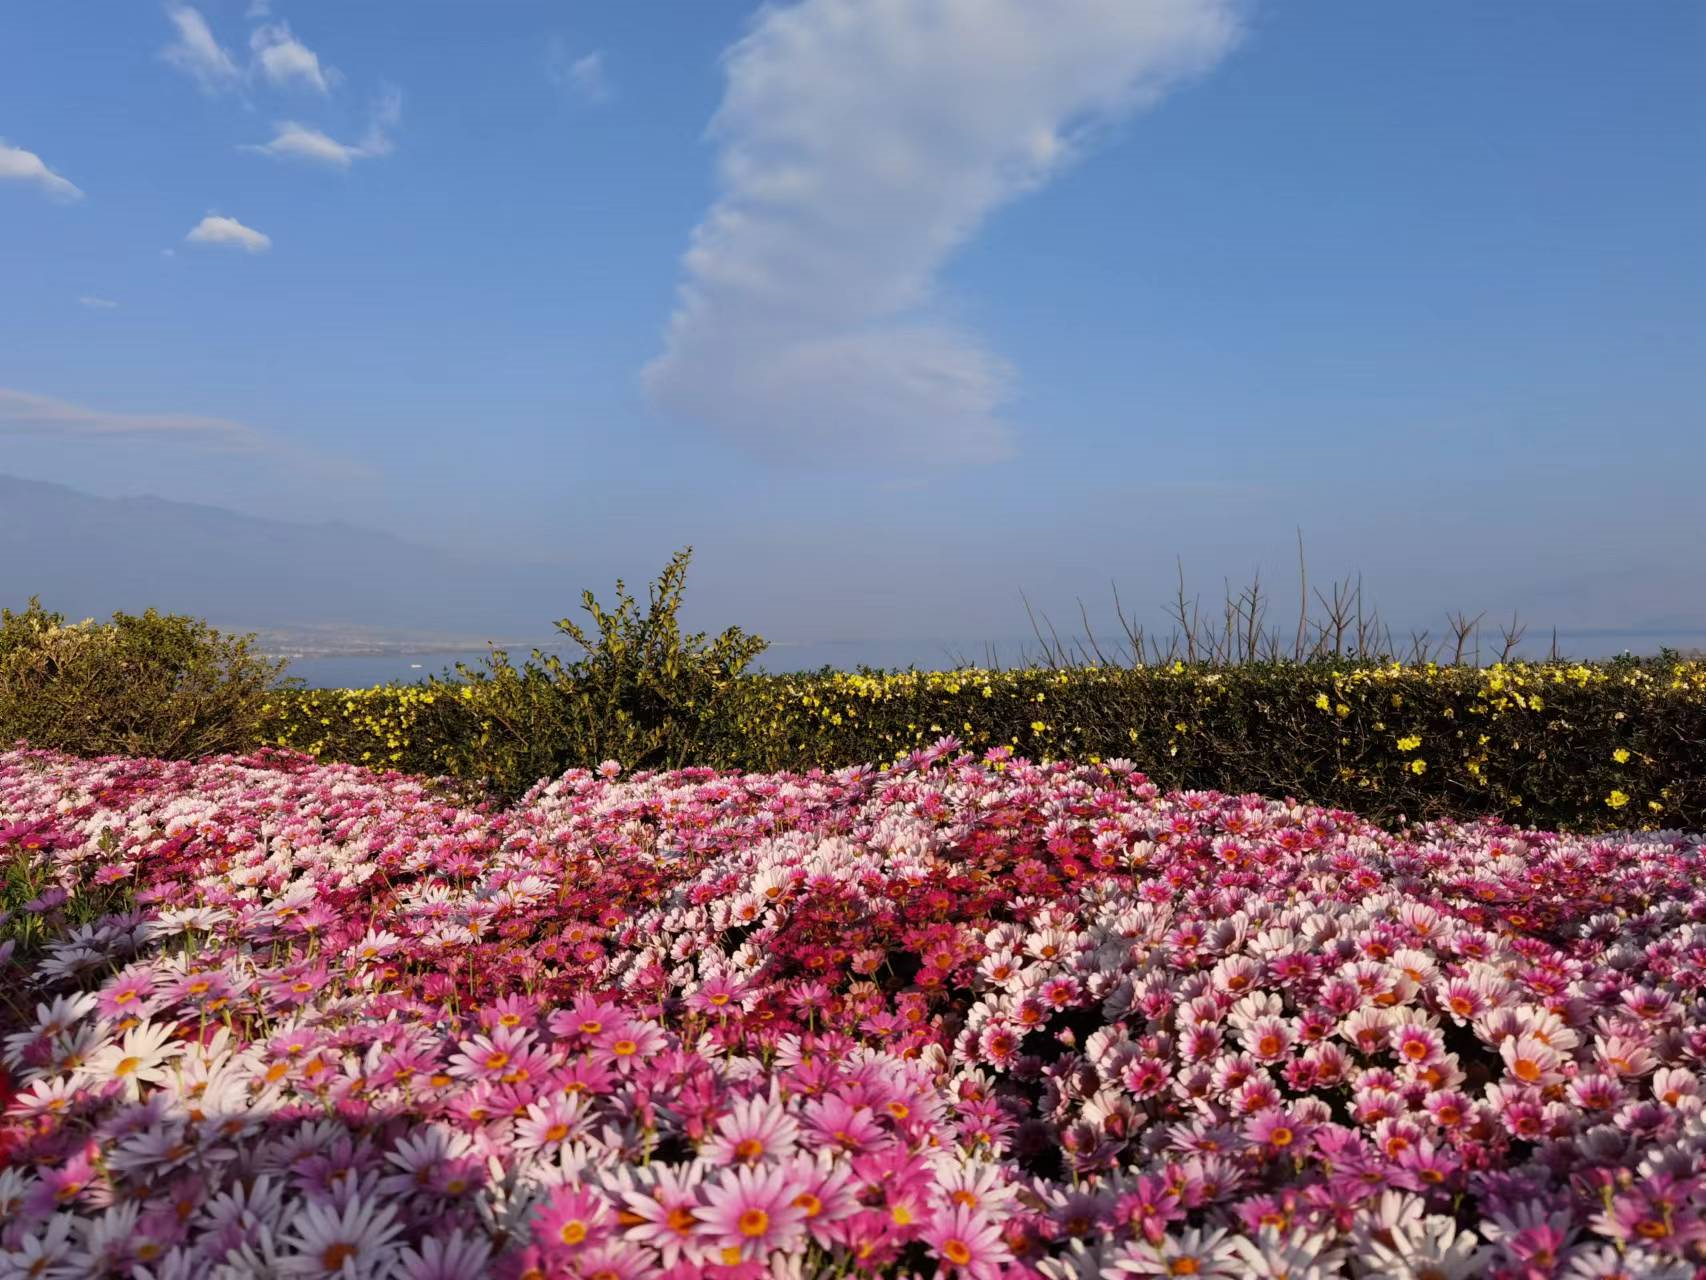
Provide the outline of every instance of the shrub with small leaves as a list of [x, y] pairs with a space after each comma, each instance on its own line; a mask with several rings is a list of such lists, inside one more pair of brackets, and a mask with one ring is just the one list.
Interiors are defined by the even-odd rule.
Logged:
[[264, 706], [283, 666], [252, 651], [253, 636], [224, 635], [200, 619], [148, 610], [139, 616], [116, 612], [109, 623], [86, 620], [72, 624], [33, 598], [22, 613], [0, 608], [0, 741], [26, 740], [34, 746], [89, 756], [117, 754], [183, 759], [250, 750], [260, 742]]

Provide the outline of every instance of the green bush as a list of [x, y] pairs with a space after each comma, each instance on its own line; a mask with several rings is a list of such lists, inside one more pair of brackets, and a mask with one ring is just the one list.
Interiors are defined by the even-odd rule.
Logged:
[[555, 622], [556, 629], [579, 647], [583, 656], [570, 663], [538, 650], [518, 669], [500, 649], [480, 668], [456, 667], [465, 684], [455, 688], [434, 677], [427, 686], [443, 694], [444, 709], [477, 707], [478, 719], [468, 736], [449, 738], [438, 759], [456, 776], [477, 777], [509, 795], [573, 766], [591, 767], [611, 758], [631, 769], [678, 768], [698, 762], [709, 748], [709, 734], [719, 722], [726, 693], [766, 642], [733, 626], [708, 644], [705, 632], [683, 637], [677, 619], [691, 547], [676, 553], [649, 591], [649, 608], [643, 615], [619, 578], [615, 610], [606, 611], [589, 590], [583, 593], [583, 607], [598, 631], [594, 637], [569, 618]]
[[1573, 830], [1706, 825], [1706, 663], [1666, 657], [1609, 663], [1502, 663], [1489, 667], [1315, 662], [934, 672], [741, 675], [720, 687], [711, 713], [679, 728], [674, 750], [626, 753], [614, 734], [576, 740], [562, 690], [542, 675], [498, 665], [496, 678], [342, 691], [287, 691], [274, 694], [267, 740], [319, 756], [478, 779], [509, 793], [571, 764], [592, 766], [608, 756], [631, 768], [691, 764], [764, 772], [890, 762], [951, 733], [972, 750], [1007, 749], [1034, 760], [1129, 758], [1162, 787], [1287, 795], [1385, 821], [1498, 814], [1516, 822]]
[[0, 608], [0, 741], [27, 740], [31, 745], [89, 756], [110, 754], [186, 758], [254, 749], [261, 742], [263, 711], [283, 664], [266, 660], [251, 651], [253, 636], [225, 636], [199, 619], [148, 611], [140, 615], [115, 613], [109, 623], [83, 622], [67, 625], [63, 615], [46, 611], [34, 597], [22, 613]]

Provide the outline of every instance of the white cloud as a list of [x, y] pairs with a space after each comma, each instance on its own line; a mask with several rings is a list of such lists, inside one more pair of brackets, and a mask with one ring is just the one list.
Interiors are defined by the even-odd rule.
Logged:
[[663, 352], [642, 375], [654, 404], [779, 453], [815, 457], [867, 447], [894, 461], [965, 462], [1012, 456], [1013, 431], [999, 414], [1013, 383], [1007, 364], [933, 308], [937, 271], [992, 209], [1042, 185], [1090, 144], [1096, 130], [1158, 100], [1171, 86], [1214, 65], [1238, 38], [1237, 0], [807, 0], [761, 10], [748, 34], [725, 54], [726, 92], [709, 130], [719, 149], [719, 196], [693, 235]]
[[293, 36], [287, 24], [281, 22], [260, 27], [253, 32], [250, 43], [256, 69], [273, 86], [285, 86], [294, 81], [299, 81], [323, 95], [327, 94], [340, 75], [335, 69], [322, 66], [317, 55]]
[[278, 157], [300, 159], [347, 169], [354, 160], [368, 154], [360, 146], [341, 143], [318, 130], [287, 120], [276, 125], [275, 137], [267, 144], [247, 145], [239, 149]]
[[238, 149], [281, 158], [295, 159], [348, 170], [355, 160], [382, 156], [390, 153], [394, 147], [388, 133], [401, 119], [401, 96], [396, 90], [387, 90], [376, 106], [368, 129], [361, 142], [352, 144], [339, 142], [322, 131], [294, 121], [282, 121], [275, 124], [275, 136], [267, 144], [246, 144]]
[[264, 19], [272, 14], [269, 0], [252, 0], [245, 13], [246, 18], [252, 20]]
[[86, 407], [51, 397], [0, 387], [0, 434], [44, 433], [90, 436], [147, 436], [178, 439], [245, 451], [270, 451], [275, 447], [262, 432], [244, 424], [226, 419], [179, 413], [120, 413]]
[[120, 304], [116, 301], [94, 296], [83, 296], [78, 299], [79, 304], [90, 309], [104, 310], [117, 309]]
[[64, 202], [71, 202], [81, 199], [84, 193], [71, 182], [52, 171], [35, 153], [8, 145], [4, 139], [0, 137], [0, 181], [12, 180], [33, 183], [51, 198]]
[[177, 29], [179, 38], [162, 50], [161, 56], [169, 63], [193, 78], [205, 91], [216, 92], [233, 86], [240, 77], [239, 69], [227, 51], [218, 43], [200, 12], [187, 5], [172, 5], [167, 8], [167, 16]]
[[547, 53], [547, 72], [553, 83], [570, 88], [590, 102], [599, 103], [608, 101], [614, 94], [606, 72], [603, 50], [595, 50], [577, 57], [572, 56], [565, 41], [559, 36], [553, 36], [549, 43]]
[[268, 236], [229, 217], [210, 214], [202, 219], [185, 237], [188, 243], [214, 245], [227, 245], [240, 248], [250, 253], [259, 253], [270, 249], [272, 242]]
[[612, 94], [604, 68], [604, 54], [600, 49], [572, 61], [568, 69], [568, 81], [592, 102], [607, 101]]

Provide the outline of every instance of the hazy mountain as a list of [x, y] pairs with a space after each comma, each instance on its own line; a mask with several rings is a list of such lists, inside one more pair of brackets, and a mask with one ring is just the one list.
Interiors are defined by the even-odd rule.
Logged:
[[327, 641], [344, 634], [411, 633], [417, 638], [472, 639], [536, 638], [551, 634], [551, 620], [570, 611], [582, 584], [573, 571], [471, 561], [378, 531], [340, 522], [310, 525], [254, 518], [221, 508], [152, 498], [102, 498], [53, 484], [0, 475], [0, 603], [17, 609], [34, 593], [47, 607], [77, 618], [153, 608], [202, 616], [219, 626], [317, 635]]

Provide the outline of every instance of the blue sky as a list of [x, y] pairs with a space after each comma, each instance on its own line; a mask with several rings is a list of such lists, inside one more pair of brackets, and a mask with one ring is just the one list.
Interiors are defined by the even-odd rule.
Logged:
[[542, 588], [542, 617], [558, 617], [581, 586], [644, 582], [680, 544], [695, 544], [695, 618], [795, 640], [1007, 637], [1027, 631], [1018, 589], [1066, 622], [1078, 597], [1111, 622], [1110, 578], [1128, 604], [1160, 605], [1180, 558], [1205, 594], [1256, 569], [1284, 581], [1301, 525], [1316, 578], [1361, 571], [1395, 620], [1437, 627], [1444, 608], [1509, 610], [1567, 628], [1706, 628], [1700, 476], [1706, 474], [1705, 11], [1695, 4], [1251, 2], [1212, 0], [867, 0], [416, 3], [206, 0], [198, 6], [21, 0], [0, 21], [0, 470], [111, 495], [146, 492], [272, 516], [359, 522], [472, 553], [568, 564], [586, 580]]

